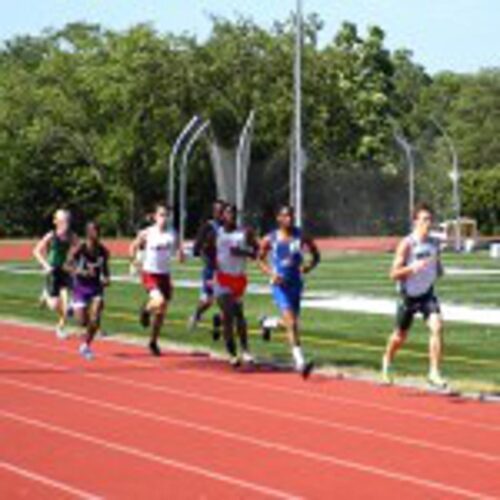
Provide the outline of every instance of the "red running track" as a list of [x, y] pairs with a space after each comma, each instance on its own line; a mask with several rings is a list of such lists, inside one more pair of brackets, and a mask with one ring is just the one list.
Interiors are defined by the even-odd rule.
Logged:
[[233, 372], [223, 363], [198, 356], [170, 353], [158, 360], [147, 357], [141, 347], [109, 341], [96, 343], [97, 360], [88, 363], [78, 357], [76, 340], [61, 342], [42, 329], [0, 322], [0, 498], [60, 498], [378, 498], [394, 499], [435, 498], [500, 498], [500, 406], [353, 381], [329, 379], [316, 376], [306, 383], [294, 374], [255, 370]]

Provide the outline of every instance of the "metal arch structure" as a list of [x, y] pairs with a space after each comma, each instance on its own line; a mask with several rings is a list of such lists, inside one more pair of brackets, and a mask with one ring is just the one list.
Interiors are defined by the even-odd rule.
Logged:
[[188, 136], [194, 129], [200, 125], [201, 119], [198, 115], [194, 115], [191, 119], [185, 126], [177, 138], [173, 146], [169, 157], [168, 170], [167, 190], [166, 197], [167, 206], [172, 210], [175, 205], [175, 169], [178, 155]]
[[238, 213], [238, 222], [241, 224], [245, 205], [245, 199], [248, 175], [248, 168], [250, 160], [251, 143], [253, 135], [255, 119], [255, 112], [253, 109], [249, 115], [240, 136], [236, 157], [236, 205]]
[[462, 248], [461, 227], [460, 229], [461, 213], [460, 176], [459, 157], [454, 142], [441, 124], [437, 120], [434, 116], [431, 116], [431, 121], [444, 139], [448, 147], [452, 162], [452, 171], [450, 172], [450, 176], [453, 187], [453, 210], [455, 221], [455, 249], [458, 253]]
[[187, 210], [187, 177], [188, 165], [190, 154], [193, 148], [202, 135], [207, 131], [210, 125], [210, 121], [207, 120], [197, 127], [187, 142], [182, 154], [182, 158], [180, 166], [180, 170], [179, 203], [178, 207], [179, 213], [179, 240], [181, 245], [183, 244], [185, 237]]
[[407, 138], [403, 134], [395, 125], [393, 135], [396, 142], [401, 148], [403, 150], [408, 166], [408, 172], [409, 194], [408, 193], [409, 223], [411, 229], [415, 204], [415, 163], [413, 153], [414, 148]]

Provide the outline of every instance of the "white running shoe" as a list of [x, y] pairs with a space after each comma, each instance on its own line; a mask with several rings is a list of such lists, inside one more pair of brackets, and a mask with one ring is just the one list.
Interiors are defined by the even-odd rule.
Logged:
[[448, 381], [444, 378], [442, 376], [439, 371], [431, 371], [428, 375], [428, 381], [430, 385], [436, 388], [441, 389], [446, 389], [448, 386]]
[[65, 327], [59, 327], [59, 325], [56, 329], [56, 337], [60, 340], [66, 340], [68, 337], [68, 335], [64, 328]]
[[194, 332], [196, 329], [198, 324], [198, 320], [196, 317], [196, 315], [192, 315], [188, 320], [188, 322], [187, 327], [189, 332]]
[[389, 385], [393, 385], [394, 383], [394, 373], [391, 364], [387, 362], [388, 361], [384, 358], [382, 362], [382, 380], [384, 384]]
[[80, 355], [85, 359], [89, 361], [93, 360], [94, 359], [94, 355], [90, 347], [87, 343], [84, 343], [80, 345], [79, 350]]
[[255, 363], [255, 359], [253, 355], [249, 352], [247, 351], [243, 351], [241, 357], [243, 363], [247, 364], [251, 364]]

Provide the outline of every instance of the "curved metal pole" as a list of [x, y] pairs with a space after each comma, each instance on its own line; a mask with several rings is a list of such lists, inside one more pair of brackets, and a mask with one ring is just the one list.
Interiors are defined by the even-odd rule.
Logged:
[[249, 148], [252, 136], [255, 113], [253, 109], [249, 115], [239, 139], [239, 141], [236, 158], [236, 204], [238, 212], [238, 222], [241, 224], [244, 207], [244, 200], [246, 191], [247, 177], [247, 171], [248, 165], [244, 165], [246, 158], [247, 148]]
[[185, 237], [185, 229], [187, 210], [186, 211], [187, 179], [187, 167], [190, 153], [200, 136], [206, 131], [210, 124], [210, 120], [207, 120], [194, 132], [187, 143], [182, 155], [180, 175], [179, 211], [179, 240], [181, 245], [183, 245]]
[[459, 164], [459, 160], [457, 151], [453, 141], [444, 128], [437, 120], [435, 117], [430, 117], [432, 122], [444, 138], [450, 152], [452, 163], [451, 179], [453, 186], [453, 209], [455, 220], [455, 251], [461, 251], [461, 230], [460, 226], [461, 214], [460, 178]]
[[189, 133], [198, 125], [201, 120], [199, 116], [195, 115], [187, 124], [178, 136], [170, 153], [168, 170], [167, 193], [166, 199], [168, 207], [173, 208], [175, 203], [175, 169], [176, 159], [180, 149]]
[[395, 130], [394, 133], [394, 137], [397, 143], [403, 150], [405, 154], [407, 160], [409, 172], [409, 216], [410, 228], [412, 227], [413, 215], [414, 210], [415, 206], [415, 164], [412, 152], [413, 147], [409, 142], [403, 135], [402, 133]]

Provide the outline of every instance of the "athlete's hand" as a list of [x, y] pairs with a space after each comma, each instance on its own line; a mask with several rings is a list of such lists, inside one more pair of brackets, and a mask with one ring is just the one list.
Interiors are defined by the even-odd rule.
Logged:
[[283, 277], [277, 274], [272, 274], [271, 279], [271, 281], [270, 279], [272, 285], [280, 285], [284, 283]]
[[101, 282], [103, 287], [107, 287], [110, 286], [111, 283], [110, 278], [106, 277], [104, 277]]
[[417, 274], [419, 273], [428, 267], [431, 263], [431, 259], [423, 259], [417, 261], [411, 265], [412, 272], [413, 274]]
[[307, 274], [312, 270], [312, 266], [308, 265], [305, 265], [301, 267], [301, 273], [303, 274]]
[[52, 265], [51, 267], [48, 263], [43, 265], [43, 272], [46, 274], [50, 274], [53, 270]]

